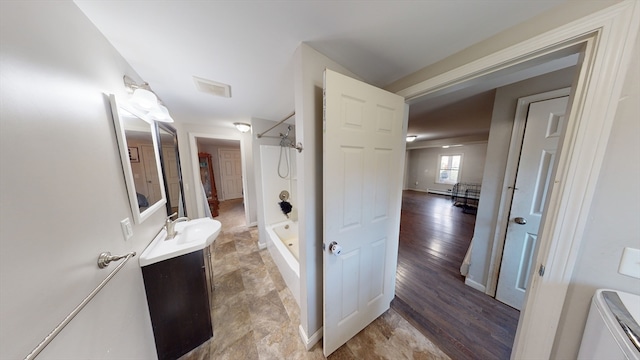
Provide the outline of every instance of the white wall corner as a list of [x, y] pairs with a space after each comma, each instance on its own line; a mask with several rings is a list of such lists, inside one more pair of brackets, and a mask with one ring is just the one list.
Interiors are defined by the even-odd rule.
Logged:
[[465, 280], [465, 284], [483, 293], [485, 293], [486, 288], [485, 285], [479, 283], [475, 281], [468, 277]]
[[302, 325], [299, 325], [299, 334], [303, 343], [304, 344], [307, 351], [309, 350], [317, 343], [322, 339], [323, 329], [321, 326], [311, 337], [308, 337]]

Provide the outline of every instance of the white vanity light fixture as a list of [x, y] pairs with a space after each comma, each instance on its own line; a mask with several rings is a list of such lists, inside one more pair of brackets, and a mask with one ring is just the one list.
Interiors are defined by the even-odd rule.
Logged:
[[124, 85], [128, 92], [132, 94], [131, 98], [131, 102], [141, 108], [147, 110], [154, 108], [158, 103], [158, 99], [155, 93], [151, 89], [148, 83], [144, 82], [140, 84], [136, 83], [133, 79], [126, 75], [123, 76]]
[[165, 106], [163, 106], [161, 101], [153, 91], [147, 82], [143, 82], [142, 84], [138, 84], [128, 76], [124, 74], [123, 79], [126, 88], [132, 95], [130, 101], [137, 109], [145, 111], [147, 115], [156, 121], [163, 122], [173, 122], [168, 110]]
[[412, 142], [416, 140], [417, 138], [417, 136], [415, 135], [410, 135], [406, 136], [406, 142]]
[[170, 115], [168, 109], [164, 106], [160, 104], [157, 104], [155, 108], [150, 111], [148, 115], [154, 120], [156, 121], [168, 123], [174, 122], [174, 121]]
[[251, 130], [251, 125], [246, 123], [241, 123], [237, 122], [233, 124], [237, 129], [239, 131], [242, 133], [245, 133]]
[[158, 102], [157, 96], [149, 90], [141, 88], [135, 89], [131, 98], [131, 102], [143, 109], [148, 110], [152, 110], [157, 106]]

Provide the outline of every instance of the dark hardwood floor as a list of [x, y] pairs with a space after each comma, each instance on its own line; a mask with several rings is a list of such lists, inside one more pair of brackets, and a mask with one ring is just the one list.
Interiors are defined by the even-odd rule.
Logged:
[[463, 213], [461, 208], [452, 206], [449, 197], [406, 190], [403, 194], [396, 290], [396, 296], [391, 306], [453, 359], [509, 359], [518, 321], [519, 311], [501, 303], [479, 291], [465, 285], [459, 270], [473, 234], [475, 215]]

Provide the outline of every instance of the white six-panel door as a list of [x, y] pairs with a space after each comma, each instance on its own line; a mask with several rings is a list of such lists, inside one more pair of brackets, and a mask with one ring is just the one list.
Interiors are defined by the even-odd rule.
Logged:
[[[325, 355], [329, 355], [388, 309], [394, 296], [398, 246], [400, 213], [406, 129], [404, 98], [326, 69], [324, 86], [325, 94], [324, 135], [323, 139], [324, 243], [323, 262], [324, 274], [324, 321], [323, 330]], [[343, 248], [339, 255], [329, 249], [333, 241]]]
[[223, 200], [227, 200], [241, 198], [243, 197], [242, 168], [241, 163], [241, 155], [240, 150], [234, 149], [219, 149], [219, 160], [221, 172], [220, 177], [221, 176]]
[[545, 202], [553, 184], [551, 182], [559, 142], [565, 126], [565, 114], [568, 102], [568, 96], [532, 103], [530, 103], [524, 136], [507, 230], [496, 294], [496, 299], [520, 310], [523, 304], [529, 278], [536, 269], [531, 268], [534, 258], [539, 227], [545, 206]]

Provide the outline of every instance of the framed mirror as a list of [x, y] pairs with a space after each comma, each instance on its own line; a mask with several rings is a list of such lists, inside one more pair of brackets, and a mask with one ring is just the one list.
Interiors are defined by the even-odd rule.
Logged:
[[133, 107], [122, 101], [116, 102], [115, 95], [110, 95], [110, 99], [117, 139], [130, 204], [135, 223], [141, 223], [159, 209], [163, 209], [166, 199], [163, 177], [160, 166], [159, 148], [157, 139], [156, 128], [153, 121], [147, 120], [144, 115]]
[[181, 170], [177, 134], [176, 129], [166, 123], [156, 122], [157, 131], [161, 152], [160, 150], [161, 167], [164, 180], [165, 192], [167, 195], [166, 209], [168, 214], [178, 213], [178, 217], [182, 217], [187, 216], [185, 205], [183, 184]]

